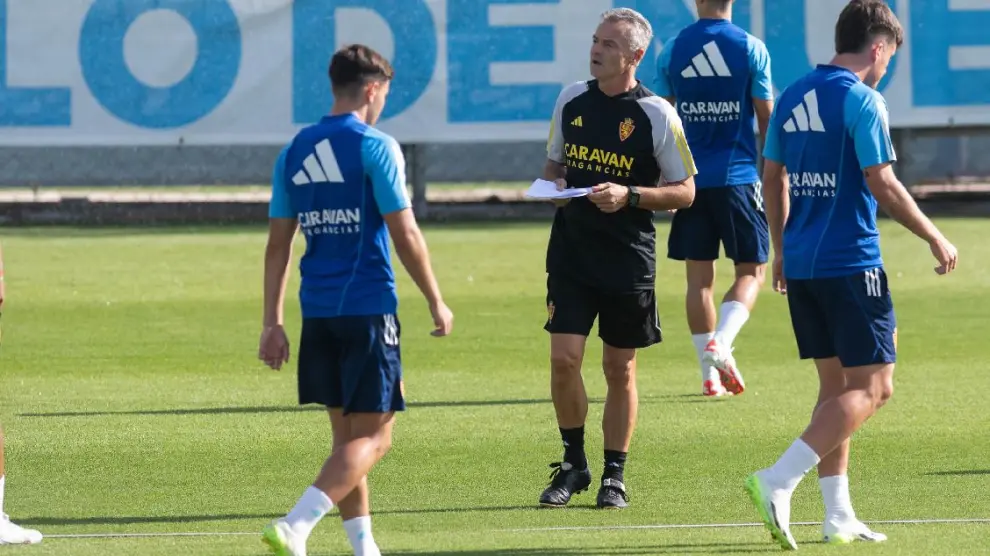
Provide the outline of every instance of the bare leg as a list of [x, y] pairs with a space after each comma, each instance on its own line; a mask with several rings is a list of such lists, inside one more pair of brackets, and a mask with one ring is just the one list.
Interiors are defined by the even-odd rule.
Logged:
[[[373, 536], [371, 522], [368, 480], [366, 474], [351, 492], [337, 503], [342, 523], [355, 554], [362, 556], [378, 556], [380, 552]], [[336, 451], [356, 437], [349, 416], [344, 416], [342, 409], [329, 409], [334, 432], [333, 450]]]
[[586, 340], [584, 336], [568, 334], [551, 334], [551, 393], [558, 424], [561, 429], [572, 429], [584, 426], [588, 410], [588, 400], [581, 373]]
[[394, 412], [380, 414], [350, 414], [345, 418], [350, 426], [350, 437], [344, 444], [337, 447], [323, 466], [313, 486], [324, 492], [332, 501], [343, 500], [364, 481], [367, 474], [388, 451], [391, 447]]
[[[357, 517], [370, 515], [370, 509], [367, 477], [365, 475], [350, 494], [335, 503], [340, 513], [340, 517], [344, 521]], [[343, 415], [342, 408], [330, 408], [329, 412], [333, 431], [332, 452], [337, 450], [350, 440], [350, 424]]]
[[765, 264], [745, 263], [740, 263], [735, 266], [735, 280], [731, 287], [722, 299], [723, 303], [736, 301], [743, 304], [747, 310], [752, 311], [756, 303], [760, 291], [765, 281]]
[[638, 409], [638, 396], [636, 384], [636, 350], [616, 348], [605, 344], [603, 354], [603, 369], [607, 385], [607, 391], [602, 424], [605, 450], [628, 452], [636, 421]]
[[686, 267], [687, 288], [685, 303], [688, 324], [700, 369], [703, 395], [710, 396], [724, 394], [717, 370], [704, 360], [705, 350], [715, 334], [717, 319], [713, 293], [715, 277], [715, 261], [701, 261], [687, 260]]
[[[819, 396], [813, 414], [813, 418], [823, 403], [839, 396], [847, 388], [845, 374], [837, 358], [815, 360], [820, 382]], [[847, 470], [850, 442], [848, 438], [820, 460], [818, 467], [818, 474], [820, 478], [834, 476], [845, 475]]]
[[584, 443], [584, 427], [588, 410], [588, 400], [581, 373], [586, 337], [582, 335], [551, 333], [550, 361], [551, 365], [551, 393], [559, 429], [564, 448], [563, 461], [550, 466], [558, 468], [552, 474], [552, 481], [540, 496], [540, 505], [547, 507], [562, 507], [567, 505], [573, 495], [586, 490], [591, 479]]
[[893, 364], [881, 364], [845, 369], [846, 386], [841, 394], [824, 401], [814, 413], [811, 423], [800, 438], [821, 457], [826, 456], [839, 447], [857, 430], [884, 405], [893, 393]]
[[687, 291], [686, 296], [686, 310], [689, 328], [692, 335], [711, 333], [715, 331], [717, 317], [713, 294], [715, 278], [715, 261], [699, 261], [687, 260], [686, 265]]

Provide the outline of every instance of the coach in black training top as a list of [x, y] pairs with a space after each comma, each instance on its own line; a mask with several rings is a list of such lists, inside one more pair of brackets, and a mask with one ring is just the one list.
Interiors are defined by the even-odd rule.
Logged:
[[551, 335], [551, 390], [564, 447], [564, 462], [554, 463], [551, 483], [539, 499], [542, 506], [566, 506], [572, 495], [590, 487], [591, 476], [584, 450], [584, 426], [588, 406], [581, 371], [586, 340], [597, 316], [600, 336], [604, 344], [603, 367], [608, 388], [603, 420], [605, 465], [596, 505], [601, 508], [620, 508], [628, 505], [623, 470], [635, 422], [638, 402], [635, 381], [636, 350], [660, 342], [661, 334], [655, 298], [655, 235], [653, 211], [688, 207], [693, 202], [695, 166], [674, 107], [639, 84], [634, 74], [653, 36], [649, 23], [636, 11], [623, 8], [605, 11], [594, 36], [591, 52], [591, 81], [576, 83], [564, 89], [556, 103], [551, 124], [545, 179], [556, 181], [559, 187], [594, 187], [589, 196], [558, 203], [547, 251], [547, 330]]

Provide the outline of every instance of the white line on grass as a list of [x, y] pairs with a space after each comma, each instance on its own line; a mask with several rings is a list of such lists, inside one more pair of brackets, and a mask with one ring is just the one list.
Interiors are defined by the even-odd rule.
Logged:
[[[703, 524], [656, 524], [634, 525], [596, 526], [564, 526], [504, 529], [500, 532], [541, 532], [574, 531], [615, 530], [660, 529], [690, 529], [725, 528], [762, 527], [763, 523], [725, 523]], [[896, 520], [882, 520], [866, 521], [863, 523], [880, 524], [990, 524], [990, 518], [962, 518], [960, 519], [918, 519]], [[795, 522], [790, 525], [807, 526], [820, 526], [822, 522]]]
[[[763, 523], [715, 523], [713, 524], [661, 524], [598, 526], [571, 526], [501, 529], [497, 532], [545, 532], [568, 531], [674, 529], [734, 528], [753, 527], [762, 527]], [[151, 532], [149, 533], [99, 533], [77, 534], [56, 534], [44, 535], [50, 539], [85, 539], [195, 537], [260, 536], [260, 532]], [[990, 524], [990, 518], [962, 518], [958, 519], [919, 519], [866, 521], [872, 524]], [[791, 525], [804, 526], [819, 526], [821, 522], [798, 522]]]

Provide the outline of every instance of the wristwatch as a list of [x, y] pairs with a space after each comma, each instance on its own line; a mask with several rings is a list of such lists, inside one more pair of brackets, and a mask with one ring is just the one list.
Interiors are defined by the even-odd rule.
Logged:
[[638, 188], [634, 186], [627, 186], [629, 192], [627, 205], [631, 207], [637, 207], [639, 203], [640, 199], [640, 194]]

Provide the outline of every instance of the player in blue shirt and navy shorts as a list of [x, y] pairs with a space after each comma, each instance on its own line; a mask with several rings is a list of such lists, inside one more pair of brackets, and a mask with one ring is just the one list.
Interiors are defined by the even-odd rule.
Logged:
[[273, 175], [269, 238], [265, 256], [264, 319], [258, 357], [276, 371], [289, 359], [289, 347], [283, 324], [283, 303], [293, 240], [298, 229], [306, 239], [306, 250], [300, 261], [301, 285], [299, 295], [303, 322], [298, 357], [298, 403], [327, 406], [333, 433], [332, 453], [315, 480], [288, 515], [271, 523], [263, 530], [263, 539], [278, 556], [304, 556], [309, 533], [336, 503], [356, 556], [376, 556], [380, 554], [371, 532], [367, 474], [390, 447], [394, 413], [405, 409], [396, 285], [389, 250], [390, 235], [405, 267], [428, 301], [435, 327], [433, 336], [445, 336], [451, 332], [453, 316], [442, 299], [430, 263], [427, 247], [413, 214], [405, 183], [405, 164], [399, 144], [391, 136], [372, 128], [382, 112], [394, 70], [381, 55], [363, 45], [349, 45], [335, 53], [328, 68], [334, 99], [331, 114], [300, 131], [278, 157]]
[[896, 158], [890, 136], [886, 103], [876, 88], [905, 34], [885, 0], [852, 0], [840, 15], [835, 29], [836, 55], [828, 65], [821, 65], [786, 89], [778, 100], [767, 135], [765, 149], [764, 196], [775, 255], [772, 276], [775, 291], [786, 293], [800, 358], [814, 359], [820, 380], [819, 396], [809, 425], [774, 465], [748, 476], [745, 486], [774, 539], [785, 549], [798, 548], [789, 528], [791, 495], [805, 474], [817, 465], [826, 511], [822, 532], [825, 542], [884, 541], [887, 536], [872, 531], [855, 516], [849, 496], [847, 470], [851, 435], [891, 397], [896, 356], [896, 318], [880, 251], [876, 215], [877, 206], [930, 245], [940, 275], [955, 270], [958, 252], [919, 209], [891, 167]]
[[[732, 354], [733, 342], [748, 319], [763, 283], [769, 248], [769, 238], [758, 171], [758, 152], [753, 121], [764, 135], [773, 107], [770, 58], [764, 43], [731, 22], [732, 0], [697, 0], [699, 19], [666, 43], [659, 58], [655, 92], [676, 106], [698, 169], [695, 200], [691, 207], [675, 211], [668, 240], [668, 258], [686, 262], [687, 293], [686, 304], [688, 323], [701, 368], [703, 396], [740, 395], [746, 387]], [[715, 262], [719, 257], [720, 243], [735, 266], [735, 281], [722, 300], [717, 320], [714, 298]]]

